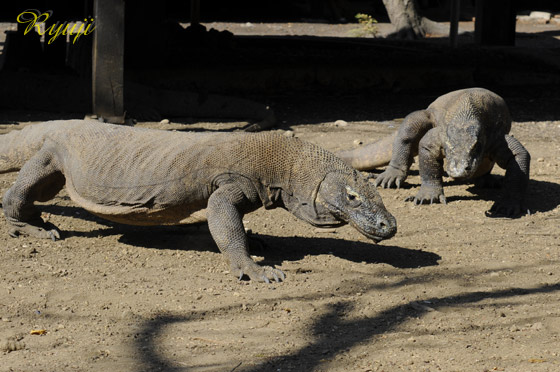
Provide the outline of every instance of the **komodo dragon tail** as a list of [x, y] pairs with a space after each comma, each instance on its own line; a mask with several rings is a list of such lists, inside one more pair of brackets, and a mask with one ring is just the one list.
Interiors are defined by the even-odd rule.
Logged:
[[391, 159], [393, 143], [396, 137], [397, 131], [394, 132], [394, 133], [378, 141], [368, 145], [366, 145], [356, 149], [339, 152], [337, 155], [345, 162], [352, 167], [362, 171], [369, 170], [389, 164]]
[[21, 130], [14, 130], [6, 134], [0, 135], [0, 174], [18, 171], [26, 161], [30, 159], [42, 146], [44, 141], [48, 134], [64, 125], [65, 121], [52, 121], [54, 122], [44, 123], [40, 125], [29, 125]]

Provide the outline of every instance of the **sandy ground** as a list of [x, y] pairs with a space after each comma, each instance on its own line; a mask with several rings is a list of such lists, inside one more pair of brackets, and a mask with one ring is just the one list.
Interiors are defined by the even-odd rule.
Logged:
[[[546, 116], [526, 95], [508, 100], [515, 120], [512, 132], [532, 154], [531, 175], [526, 204], [532, 214], [516, 219], [495, 219], [484, 216], [501, 190], [481, 190], [446, 179], [447, 205], [413, 206], [403, 200], [417, 191], [420, 180], [415, 166], [404, 190], [379, 190], [386, 205], [398, 220], [399, 232], [394, 238], [376, 245], [350, 227], [322, 230], [313, 228], [282, 210], [259, 210], [244, 217], [245, 226], [258, 243], [251, 252], [256, 261], [277, 266], [287, 274], [286, 282], [269, 284], [241, 281], [231, 275], [206, 226], [142, 228], [111, 224], [90, 215], [70, 201], [65, 192], [41, 206], [43, 217], [63, 230], [64, 239], [55, 242], [24, 238], [8, 238], [6, 220], [0, 218], [0, 371], [388, 371], [560, 371], [560, 154], [560, 120]], [[296, 136], [335, 151], [374, 141], [396, 129], [399, 121], [379, 121], [363, 112], [364, 119], [335, 124], [352, 106], [337, 107], [327, 100], [319, 102], [310, 97], [277, 106], [282, 131], [289, 130]], [[409, 98], [407, 109], [384, 107], [386, 115], [397, 120], [435, 97]], [[0, 191], [3, 195], [15, 179], [16, 174], [0, 175]], [[154, 123], [139, 123], [143, 126], [171, 129], [197, 127]], [[198, 126], [214, 130], [224, 128], [220, 123], [203, 123]], [[2, 133], [18, 127], [3, 125]], [[549, 97], [548, 106], [558, 98]], [[324, 112], [333, 113], [327, 121]]]

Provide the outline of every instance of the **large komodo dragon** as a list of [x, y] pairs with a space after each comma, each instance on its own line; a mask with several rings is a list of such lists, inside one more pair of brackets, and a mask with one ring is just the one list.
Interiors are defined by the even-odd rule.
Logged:
[[368, 170], [389, 164], [386, 170], [378, 176], [375, 183], [385, 188], [394, 185], [398, 188], [405, 180], [414, 156], [419, 154], [419, 165], [421, 180], [421, 186], [416, 196], [407, 198], [417, 204], [439, 202], [446, 203], [442, 185], [443, 159], [446, 158], [446, 171], [449, 176], [456, 179], [469, 179], [487, 175], [495, 163], [506, 170], [504, 195], [490, 208], [490, 213], [497, 215], [516, 216], [524, 212], [523, 203], [529, 177], [530, 156], [526, 149], [513, 137], [508, 134], [511, 128], [511, 117], [506, 104], [502, 98], [489, 90], [478, 88], [471, 88], [448, 93], [438, 98], [424, 110], [415, 111], [406, 117], [396, 133], [377, 142], [359, 149], [345, 151], [339, 154], [342, 159], [358, 170]]
[[336, 226], [349, 223], [368, 238], [378, 241], [392, 237], [396, 232], [396, 220], [385, 208], [375, 186], [333, 154], [316, 145], [272, 133], [186, 133], [131, 128], [89, 121], [48, 121], [0, 136], [0, 173], [21, 169], [16, 181], [3, 198], [4, 215], [13, 227], [9, 235], [24, 234], [39, 238], [60, 238], [57, 228], [46, 227], [33, 202], [50, 200], [65, 186], [72, 200], [95, 215], [121, 223], [137, 225], [154, 225], [192, 223], [207, 220], [211, 234], [220, 250], [230, 262], [233, 273], [239, 276], [246, 274], [253, 280], [266, 281], [284, 279], [284, 273], [276, 268], [256, 264], [247, 253], [248, 241], [242, 222], [243, 214], [263, 207], [268, 208], [282, 207], [304, 221], [319, 227]]

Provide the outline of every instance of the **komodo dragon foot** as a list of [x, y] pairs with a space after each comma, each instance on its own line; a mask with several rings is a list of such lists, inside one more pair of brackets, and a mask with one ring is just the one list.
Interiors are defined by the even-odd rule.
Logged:
[[270, 266], [260, 266], [255, 264], [253, 265], [247, 265], [243, 268], [239, 267], [236, 265], [232, 265], [231, 269], [233, 274], [237, 276], [241, 280], [244, 275], [248, 275], [251, 280], [263, 281], [269, 284], [271, 279], [277, 282], [284, 281], [286, 276], [281, 270], [274, 268]]
[[431, 204], [436, 203], [447, 204], [446, 198], [443, 192], [443, 187], [435, 185], [430, 185], [422, 184], [416, 196], [411, 196], [406, 198], [405, 201], [410, 201], [417, 205], [424, 204], [425, 202]]
[[60, 234], [58, 230], [54, 225], [50, 223], [46, 223], [41, 220], [38, 224], [32, 224], [20, 222], [11, 222], [13, 226], [9, 233], [10, 236], [16, 238], [20, 236], [30, 236], [35, 238], [46, 239], [50, 239], [54, 241], [60, 238]]
[[276, 123], [276, 119], [273, 111], [271, 110], [270, 110], [264, 119], [258, 122], [248, 124], [242, 128], [241, 129], [246, 132], [256, 132], [272, 128]]
[[490, 210], [484, 213], [488, 217], [504, 217], [513, 218], [520, 217], [525, 214], [530, 215], [530, 210], [523, 210], [521, 203], [517, 200], [512, 200], [504, 199], [506, 200], [496, 201], [490, 209]]

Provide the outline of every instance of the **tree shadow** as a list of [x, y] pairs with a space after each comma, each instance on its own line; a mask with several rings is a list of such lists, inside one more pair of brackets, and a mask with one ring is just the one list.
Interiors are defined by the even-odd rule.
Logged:
[[[308, 345], [288, 354], [276, 357], [268, 358], [257, 365], [242, 369], [246, 372], [281, 370], [292, 370], [294, 365], [298, 365], [298, 370], [307, 371], [314, 370], [326, 360], [333, 358], [342, 351], [347, 350], [359, 344], [370, 341], [374, 337], [387, 333], [412, 318], [418, 318], [434, 310], [440, 310], [451, 307], [472, 305], [485, 300], [498, 300], [523, 296], [552, 293], [560, 291], [560, 282], [535, 288], [526, 288], [516, 287], [491, 291], [478, 291], [440, 297], [432, 297], [409, 302], [389, 308], [372, 317], [363, 317], [359, 319], [345, 320], [342, 315], [351, 311], [355, 305], [349, 301], [341, 301], [327, 305], [330, 309], [315, 321], [310, 330], [314, 340]], [[163, 314], [144, 322], [138, 335], [135, 339], [134, 346], [140, 359], [138, 371], [161, 371], [172, 372], [187, 371], [191, 367], [179, 367], [162, 355], [157, 340], [167, 327], [176, 323], [182, 323], [204, 318], [208, 312], [192, 312], [188, 315]], [[427, 302], [429, 306], [420, 305]], [[324, 330], [337, 330], [327, 332]], [[227, 310], [221, 309], [222, 313]]]

